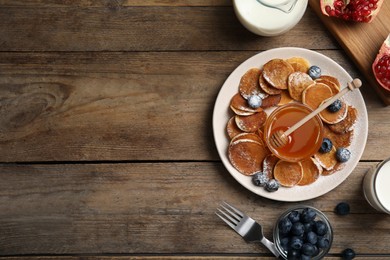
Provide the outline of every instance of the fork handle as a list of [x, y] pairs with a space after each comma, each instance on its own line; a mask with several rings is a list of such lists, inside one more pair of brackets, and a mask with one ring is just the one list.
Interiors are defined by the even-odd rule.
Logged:
[[280, 254], [276, 248], [275, 244], [269, 240], [267, 238], [263, 237], [260, 242], [266, 247], [277, 257], [281, 256], [280, 255]]

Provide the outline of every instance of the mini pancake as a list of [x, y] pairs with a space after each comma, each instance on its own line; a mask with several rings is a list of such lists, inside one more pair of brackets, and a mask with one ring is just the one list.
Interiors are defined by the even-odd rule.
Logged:
[[338, 123], [330, 125], [329, 128], [336, 133], [344, 133], [352, 130], [355, 123], [357, 119], [358, 113], [356, 108], [352, 106], [349, 106], [348, 109], [347, 114], [344, 120], [343, 120]]
[[266, 93], [270, 95], [274, 95], [279, 94], [283, 91], [280, 89], [275, 88], [268, 83], [264, 78], [262, 75], [260, 75], [259, 80], [259, 84], [261, 89]]
[[276, 94], [278, 95], [270, 95], [262, 100], [262, 103], [261, 108], [265, 109], [270, 107], [278, 105], [281, 99], [281, 94]]
[[323, 172], [323, 168], [321, 166], [315, 158], [310, 157], [310, 158], [303, 160], [301, 163], [303, 171], [303, 175], [302, 179], [298, 182], [298, 185], [303, 186], [308, 185], [315, 182]]
[[350, 146], [352, 141], [353, 135], [353, 131], [348, 131], [344, 133], [336, 133], [331, 130], [329, 125], [324, 124], [324, 137], [329, 138], [332, 142], [335, 147], [346, 147]]
[[336, 77], [328, 75], [321, 75], [319, 79], [320, 79], [324, 80], [329, 81], [335, 84], [335, 85], [339, 90], [341, 89], [341, 85], [339, 81]]
[[335, 83], [334, 82], [324, 78], [319, 78], [315, 80], [318, 83], [322, 83], [330, 87], [334, 96], [336, 94], [340, 91], [340, 87]]
[[257, 108], [253, 108], [248, 105], [248, 101], [242, 97], [240, 93], [236, 93], [231, 99], [230, 103], [230, 107], [236, 108], [235, 109], [234, 111], [238, 110], [239, 111], [244, 111], [253, 113], [258, 112], [259, 112], [263, 109], [261, 107]]
[[259, 85], [259, 77], [262, 71], [258, 68], [251, 68], [241, 77], [239, 85], [239, 91], [242, 96], [246, 99], [247, 99], [252, 95], [257, 95], [261, 93]]
[[302, 103], [308, 106], [314, 110], [315, 109], [325, 100], [333, 96], [332, 89], [331, 91], [330, 87], [322, 83], [315, 83], [304, 90], [302, 94]]
[[287, 79], [290, 74], [294, 72], [294, 70], [292, 66], [287, 62], [281, 59], [273, 59], [264, 64], [262, 74], [265, 80], [272, 86], [278, 89], [287, 89]]
[[316, 82], [306, 73], [302, 72], [294, 72], [289, 75], [288, 80], [288, 90], [291, 97], [292, 98], [297, 101], [301, 101], [302, 99], [302, 94], [305, 89]]
[[239, 140], [230, 143], [228, 150], [228, 156], [230, 161], [234, 168], [235, 168], [241, 173], [245, 175], [252, 175], [256, 172], [261, 171], [262, 167], [262, 163], [264, 159], [269, 153], [265, 146], [258, 143], [254, 141], [249, 140]]
[[328, 170], [323, 170], [323, 171], [321, 175], [324, 176], [328, 176], [333, 174], [338, 171], [343, 169], [345, 165], [344, 163], [337, 162], [337, 164], [332, 168], [334, 169]]
[[288, 162], [283, 160], [279, 160], [276, 164], [274, 168], [274, 177], [280, 184], [281, 185], [285, 187], [292, 187], [299, 183], [301, 180], [303, 176], [303, 171], [302, 166], [300, 162]]
[[234, 138], [237, 135], [241, 133], [242, 133], [242, 129], [241, 131], [237, 126], [235, 122], [235, 118], [233, 115], [228, 121], [226, 128], [227, 133], [230, 139]]
[[[340, 101], [342, 102], [342, 105], [339, 111], [335, 112], [331, 112], [327, 109], [325, 109], [322, 111], [321, 111], [319, 115], [320, 117], [325, 123], [332, 124], [338, 123], [346, 118], [348, 109], [348, 106], [344, 101]], [[323, 101], [322, 103], [323, 103], [327, 101]]]
[[259, 128], [263, 126], [267, 118], [267, 114], [263, 111], [252, 114], [254, 115], [244, 116], [236, 115], [235, 117], [235, 121], [239, 129], [245, 132], [254, 132], [258, 130]]
[[319, 152], [315, 153], [314, 156], [315, 158], [324, 169], [329, 171], [333, 169], [337, 163], [338, 162], [336, 158], [336, 150], [335, 146], [333, 146], [331, 151], [327, 153], [323, 153]]
[[264, 143], [262, 139], [258, 134], [252, 133], [247, 133], [243, 132], [245, 133], [240, 133], [234, 137], [232, 138], [231, 143], [235, 142], [239, 140], [252, 141], [256, 142], [261, 145], [264, 145]]
[[278, 106], [280, 106], [284, 105], [293, 101], [293, 100], [290, 95], [288, 91], [289, 90], [283, 90], [281, 94], [281, 99], [278, 104]]
[[294, 71], [307, 72], [310, 66], [310, 65], [309, 61], [304, 58], [300, 57], [294, 57], [286, 59], [287, 62], [293, 66]]
[[272, 154], [268, 154], [264, 159], [263, 164], [263, 173], [267, 175], [270, 179], [274, 178], [273, 174], [274, 168], [276, 164], [279, 160], [279, 158]]
[[255, 114], [255, 112], [250, 112], [238, 109], [230, 105], [230, 109], [237, 115], [243, 116], [247, 116]]

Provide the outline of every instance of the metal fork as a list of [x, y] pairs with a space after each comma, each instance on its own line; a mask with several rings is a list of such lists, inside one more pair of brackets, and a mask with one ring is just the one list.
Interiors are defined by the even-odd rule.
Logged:
[[264, 237], [263, 233], [262, 226], [254, 220], [231, 205], [223, 201], [222, 203], [215, 213], [219, 217], [234, 230], [243, 237], [246, 242], [260, 242], [272, 252], [277, 258], [281, 255], [277, 250], [275, 244], [266, 238]]

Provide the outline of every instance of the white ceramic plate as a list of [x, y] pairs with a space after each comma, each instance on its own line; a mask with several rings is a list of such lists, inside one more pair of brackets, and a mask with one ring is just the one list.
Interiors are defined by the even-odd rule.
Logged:
[[219, 93], [216, 100], [213, 113], [213, 127], [214, 137], [219, 155], [224, 165], [230, 174], [242, 185], [249, 190], [263, 197], [280, 201], [301, 201], [311, 199], [322, 195], [334, 189], [345, 180], [357, 165], [361, 157], [364, 150], [367, 138], [368, 128], [368, 120], [366, 108], [363, 98], [359, 90], [355, 90], [345, 95], [344, 98], [346, 102], [354, 106], [358, 112], [358, 117], [354, 129], [354, 135], [350, 148], [352, 156], [343, 169], [329, 176], [320, 176], [318, 180], [312, 184], [305, 186], [297, 186], [290, 188], [280, 187], [278, 191], [274, 192], [268, 192], [264, 188], [253, 185], [251, 181], [251, 177], [243, 175], [233, 167], [228, 158], [228, 151], [229, 140], [226, 130], [226, 125], [229, 119], [233, 114], [229, 107], [231, 97], [238, 92], [238, 88], [239, 82], [243, 74], [249, 69], [253, 67], [260, 67], [272, 58], [288, 58], [296, 56], [303, 57], [309, 61], [311, 65], [318, 65], [322, 70], [322, 74], [326, 75], [331, 75], [338, 78], [343, 87], [352, 80], [351, 76], [339, 65], [331, 59], [319, 53], [306, 49], [285, 47], [287, 48], [277, 48], [262, 52], [250, 58], [237, 67], [226, 80]]

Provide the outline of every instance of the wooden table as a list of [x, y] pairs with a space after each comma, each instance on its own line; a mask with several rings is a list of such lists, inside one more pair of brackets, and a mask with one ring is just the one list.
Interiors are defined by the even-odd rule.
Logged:
[[[291, 46], [312, 49], [328, 56], [338, 62], [354, 77], [360, 76], [358, 70], [310, 7], [299, 24], [286, 34], [271, 38], [259, 37], [247, 31], [238, 21], [229, 0], [129, 1], [33, 1], [3, 0], [0, 8], [0, 256], [4, 258], [33, 258], [184, 259], [272, 259], [272, 255], [261, 245], [246, 243], [215, 216], [214, 210], [223, 199], [232, 203], [263, 224], [266, 237], [270, 237], [275, 218], [284, 210], [299, 203], [276, 202], [256, 195], [242, 187], [225, 169], [217, 153], [212, 133], [212, 111], [217, 94], [227, 77], [240, 63], [261, 51], [277, 47]], [[362, 196], [361, 181], [367, 169], [390, 156], [390, 108], [384, 105], [369, 85], [365, 84], [362, 91], [369, 115], [369, 133], [366, 147], [359, 163], [345, 182], [324, 196], [304, 202], [325, 211], [334, 226], [334, 241], [328, 259], [338, 259], [345, 248], [353, 248], [360, 259], [371, 257], [381, 259], [390, 258], [390, 217], [371, 208]], [[334, 213], [335, 206], [343, 200], [351, 205], [351, 215], [339, 216]]]

